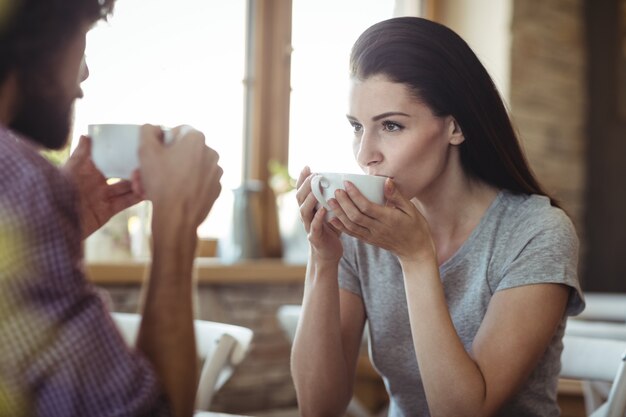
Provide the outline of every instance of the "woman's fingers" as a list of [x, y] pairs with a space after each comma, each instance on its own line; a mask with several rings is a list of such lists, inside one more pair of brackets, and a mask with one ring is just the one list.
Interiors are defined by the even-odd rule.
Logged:
[[323, 231], [324, 221], [324, 217], [326, 213], [326, 209], [322, 207], [315, 213], [312, 220], [310, 224], [309, 240], [314, 241], [316, 237], [320, 236]]
[[384, 206], [390, 207], [394, 207], [398, 209], [407, 214], [411, 212], [414, 206], [413, 207], [412, 203], [403, 196], [395, 185], [391, 178], [388, 178], [384, 184], [384, 194], [386, 202]]
[[[359, 212], [359, 211], [349, 198], [345, 192], [338, 191], [336, 194], [337, 198], [329, 200], [329, 204], [335, 217], [331, 220], [331, 224], [338, 230], [358, 238], [364, 238], [373, 232], [371, 230], [373, 219], [372, 219]], [[350, 215], [346, 214], [351, 211]], [[367, 226], [363, 225], [368, 222]]]
[[374, 203], [370, 201], [350, 182], [345, 182], [345, 191], [339, 190], [337, 194], [342, 197], [347, 196], [347, 199], [342, 199], [342, 207], [344, 202], [347, 206], [346, 211], [350, 219], [360, 224], [361, 224], [360, 220], [363, 222], [378, 218], [381, 214], [383, 206]]
[[307, 177], [309, 177], [311, 173], [310, 167], [306, 166], [305, 166], [300, 173], [299, 177], [296, 184], [296, 188], [301, 188], [299, 187], [303, 184]]
[[371, 233], [382, 214], [381, 211], [385, 208], [371, 202], [366, 198], [350, 183], [346, 183], [346, 190], [337, 190], [335, 194], [335, 198], [330, 200], [329, 204], [333, 212], [343, 225], [345, 232], [358, 237], [365, 236]]
[[315, 197], [312, 193], [310, 193], [305, 199], [300, 206], [300, 215], [303, 222], [308, 233], [309, 226], [312, 221], [315, 214], [315, 208], [317, 204], [317, 201]]
[[304, 201], [311, 193], [311, 181], [312, 175], [308, 175], [297, 188], [296, 197], [297, 201], [300, 206]]

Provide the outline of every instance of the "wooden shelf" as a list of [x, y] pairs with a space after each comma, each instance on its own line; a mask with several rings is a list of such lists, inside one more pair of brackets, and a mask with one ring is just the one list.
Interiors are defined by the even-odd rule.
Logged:
[[[227, 265], [216, 258], [197, 258], [195, 264], [199, 284], [232, 284], [255, 283], [303, 283], [305, 275], [306, 266], [302, 264], [292, 264], [286, 263], [279, 259], [265, 259], [251, 260]], [[91, 282], [100, 285], [110, 285], [141, 284], [146, 273], [148, 261], [130, 260], [128, 261], [106, 262], [87, 262], [86, 267], [86, 275]]]

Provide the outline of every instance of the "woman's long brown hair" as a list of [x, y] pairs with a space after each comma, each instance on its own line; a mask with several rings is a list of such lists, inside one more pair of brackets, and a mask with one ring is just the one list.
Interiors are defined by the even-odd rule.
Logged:
[[[489, 74], [466, 42], [452, 30], [440, 24], [418, 17], [401, 17], [382, 21], [368, 28], [353, 45], [350, 61], [351, 76], [362, 80], [375, 75], [384, 75], [391, 81], [407, 85], [417, 98], [425, 104], [438, 116], [453, 116], [463, 132], [465, 139], [460, 148], [462, 167], [472, 177], [477, 178], [495, 187], [508, 190], [514, 193], [538, 194], [548, 196], [533, 174], [524, 155], [504, 104]], [[551, 198], [552, 204], [556, 206], [556, 202]]]

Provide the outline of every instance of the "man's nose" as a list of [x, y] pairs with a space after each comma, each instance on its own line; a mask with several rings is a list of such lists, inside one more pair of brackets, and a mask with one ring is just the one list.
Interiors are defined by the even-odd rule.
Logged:
[[86, 80], [89, 76], [89, 69], [86, 61], [86, 57], [84, 55], [81, 62], [79, 77], [79, 80], [81, 83]]

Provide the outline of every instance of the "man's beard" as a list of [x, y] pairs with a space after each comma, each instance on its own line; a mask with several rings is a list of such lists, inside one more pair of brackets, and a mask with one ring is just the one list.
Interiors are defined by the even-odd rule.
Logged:
[[22, 83], [20, 102], [18, 110], [10, 125], [11, 129], [46, 148], [55, 150], [63, 148], [68, 142], [73, 111], [73, 99], [68, 103], [67, 97], [57, 88], [57, 92], [52, 93], [50, 86], [40, 89], [34, 88], [32, 84], [27, 86]]

